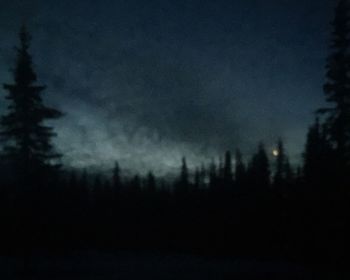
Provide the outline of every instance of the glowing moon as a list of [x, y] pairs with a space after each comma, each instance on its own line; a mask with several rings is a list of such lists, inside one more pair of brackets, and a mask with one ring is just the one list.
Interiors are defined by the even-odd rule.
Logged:
[[272, 152], [273, 156], [277, 157], [279, 154], [279, 153], [278, 149], [273, 149]]

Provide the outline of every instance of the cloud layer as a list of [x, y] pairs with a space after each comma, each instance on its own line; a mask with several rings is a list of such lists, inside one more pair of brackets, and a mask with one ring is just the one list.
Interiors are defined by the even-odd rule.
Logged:
[[[66, 154], [65, 159], [70, 165], [106, 167], [111, 166], [114, 160], [119, 160], [125, 167], [143, 172], [149, 168], [159, 173], [165, 173], [178, 167], [182, 156], [187, 156], [191, 164], [207, 161], [225, 150], [240, 147], [249, 155], [259, 140], [265, 141], [270, 148], [278, 136], [286, 139], [292, 158], [298, 158], [302, 149], [306, 128], [312, 119], [312, 112], [322, 101], [323, 64], [327, 49], [328, 24], [333, 6], [325, 1], [240, 1], [146, 1], [82, 1], [4, 1], [0, 16], [0, 67], [1, 81], [8, 82], [11, 78], [7, 70], [13, 63], [13, 46], [17, 41], [16, 34], [22, 20], [27, 21], [33, 36], [32, 52], [40, 80], [48, 85], [47, 102], [56, 106], [66, 113], [65, 117], [56, 124], [59, 136], [56, 140], [58, 147]], [[0, 110], [4, 111], [4, 102], [1, 101]]]

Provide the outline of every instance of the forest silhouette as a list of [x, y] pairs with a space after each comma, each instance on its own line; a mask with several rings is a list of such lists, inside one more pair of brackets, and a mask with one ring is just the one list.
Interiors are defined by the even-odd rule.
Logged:
[[252, 158], [245, 158], [239, 149], [225, 153], [220, 163], [213, 162], [207, 167], [198, 162], [198, 169], [189, 170], [185, 157], [181, 161], [177, 178], [171, 182], [157, 177], [151, 172], [146, 175], [125, 176], [121, 165], [116, 161], [111, 178], [103, 174], [89, 173], [85, 170], [70, 170], [60, 164], [61, 155], [56, 152], [52, 140], [56, 135], [53, 128], [45, 122], [62, 117], [62, 112], [44, 105], [42, 96], [46, 87], [38, 85], [29, 50], [31, 36], [24, 26], [19, 33], [20, 42], [13, 74], [13, 84], [5, 84], [7, 111], [1, 118], [0, 203], [0, 254], [25, 255], [40, 251], [59, 253], [75, 250], [154, 250], [226, 256], [285, 259], [312, 264], [328, 264], [347, 267], [348, 251], [350, 203], [350, 50], [349, 7], [346, 0], [340, 0], [336, 9], [329, 53], [326, 63], [324, 90], [327, 108], [315, 108], [315, 122], [310, 125], [306, 138], [303, 160], [298, 168], [291, 166], [282, 140], [277, 138], [275, 156], [272, 162], [262, 142], [258, 144]]

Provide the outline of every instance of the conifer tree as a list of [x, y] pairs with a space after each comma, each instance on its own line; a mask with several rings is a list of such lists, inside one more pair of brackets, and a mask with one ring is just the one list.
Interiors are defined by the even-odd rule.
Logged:
[[249, 167], [248, 171], [249, 175], [249, 179], [251, 186], [255, 189], [259, 190], [263, 190], [269, 187], [270, 183], [270, 170], [268, 157], [265, 149], [263, 144], [261, 143], [260, 142], [257, 153], [252, 157]]
[[180, 176], [180, 188], [187, 190], [189, 186], [189, 173], [187, 165], [186, 159], [184, 156], [182, 159], [181, 173]]
[[156, 179], [153, 173], [153, 172], [150, 171], [147, 175], [146, 183], [146, 187], [148, 191], [148, 192], [153, 193], [155, 192], [157, 188], [156, 183]]
[[285, 177], [285, 181], [288, 186], [289, 186], [294, 183], [295, 183], [295, 174], [293, 169], [288, 158], [286, 158], [284, 170]]
[[224, 182], [225, 186], [228, 186], [232, 184], [233, 177], [232, 170], [232, 160], [231, 153], [230, 151], [226, 151], [225, 156], [223, 178], [224, 176]]
[[121, 174], [120, 167], [118, 162], [115, 162], [114, 168], [113, 171], [112, 182], [113, 188], [115, 192], [119, 192], [121, 188], [122, 183], [121, 180]]
[[30, 184], [33, 180], [38, 181], [40, 176], [48, 176], [47, 171], [52, 170], [57, 166], [57, 159], [61, 156], [55, 150], [51, 140], [56, 134], [51, 127], [45, 124], [45, 121], [59, 118], [62, 114], [58, 110], [48, 107], [43, 103], [42, 94], [45, 87], [37, 84], [37, 76], [33, 69], [32, 59], [29, 53], [30, 36], [25, 27], [23, 26], [19, 34], [20, 40], [20, 45], [17, 49], [17, 53], [16, 64], [13, 72], [14, 80], [14, 84], [4, 84], [4, 88], [8, 93], [6, 97], [9, 103], [7, 113], [1, 119], [1, 138], [4, 147], [3, 152], [3, 156], [12, 167], [16, 173], [17, 177], [22, 179], [22, 183]]
[[218, 169], [216, 165], [214, 160], [213, 159], [209, 167], [209, 185], [210, 189], [212, 189], [216, 187], [218, 179], [218, 174], [217, 169]]
[[275, 170], [273, 178], [273, 185], [279, 193], [283, 195], [287, 195], [290, 191], [290, 187], [294, 184], [294, 176], [292, 168], [290, 164], [289, 159], [285, 151], [284, 145], [282, 140], [280, 138], [277, 143], [277, 148], [276, 163]]
[[132, 179], [131, 180], [129, 190], [130, 191], [133, 193], [138, 193], [141, 189], [141, 179], [139, 175], [134, 175]]
[[202, 164], [199, 172], [200, 174], [199, 173], [200, 179], [200, 186], [203, 186], [201, 187], [205, 186], [206, 182], [207, 184], [207, 171], [204, 165], [205, 164]]
[[336, 155], [336, 162], [334, 162], [339, 170], [345, 172], [345, 165], [349, 163], [350, 159], [350, 37], [350, 30], [349, 26], [350, 14], [350, 6], [348, 0], [340, 0], [336, 8], [335, 17], [332, 23], [333, 29], [331, 44], [331, 53], [328, 58], [326, 68], [326, 82], [324, 86], [324, 90], [327, 101], [331, 107], [319, 109], [319, 113], [326, 115], [326, 125], [328, 135]]
[[309, 187], [320, 187], [320, 185], [325, 184], [329, 179], [335, 175], [332, 170], [336, 167], [332, 166], [333, 164], [335, 155], [331, 152], [331, 148], [326, 135], [325, 129], [321, 126], [318, 117], [312, 126], [308, 129], [307, 139], [305, 147], [305, 151], [303, 155], [304, 159], [303, 172], [304, 178]]
[[287, 161], [287, 157], [286, 157], [283, 143], [281, 139], [279, 139], [277, 145], [276, 165], [276, 168], [274, 176], [274, 180], [273, 182], [276, 187], [281, 186], [285, 184], [286, 174], [285, 175]]
[[235, 182], [238, 187], [240, 187], [245, 184], [244, 183], [246, 179], [246, 168], [244, 163], [243, 160], [241, 151], [238, 149], [236, 150], [235, 159]]
[[194, 176], [194, 189], [196, 190], [200, 189], [201, 183], [201, 174], [199, 169], [197, 168], [196, 168]]

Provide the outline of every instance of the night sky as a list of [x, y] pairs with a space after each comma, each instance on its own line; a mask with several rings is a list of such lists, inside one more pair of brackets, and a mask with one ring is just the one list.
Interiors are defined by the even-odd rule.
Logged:
[[[59, 136], [55, 140], [59, 149], [65, 154], [65, 164], [80, 167], [110, 168], [117, 159], [124, 168], [144, 172], [150, 169], [159, 174], [170, 172], [179, 166], [181, 157], [186, 156], [190, 166], [210, 161], [228, 149], [234, 150], [240, 147], [248, 158], [261, 139], [271, 151], [278, 137], [282, 137], [292, 161], [296, 163], [300, 159], [308, 126], [314, 120], [313, 112], [324, 102], [322, 89], [334, 1], [328, 0], [175, 0], [171, 1], [119, 0], [112, 1], [102, 0], [50, 0], [0, 0], [0, 83], [9, 82], [13, 80], [8, 70], [13, 67], [15, 54], [13, 47], [18, 44], [18, 31], [22, 22], [26, 22], [33, 38], [31, 50], [39, 80], [48, 87], [45, 93], [46, 103], [54, 105], [65, 113], [65, 117], [54, 123]], [[0, 112], [5, 112], [4, 92], [1, 88]]]

